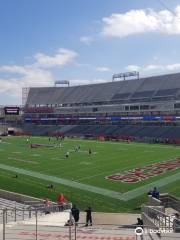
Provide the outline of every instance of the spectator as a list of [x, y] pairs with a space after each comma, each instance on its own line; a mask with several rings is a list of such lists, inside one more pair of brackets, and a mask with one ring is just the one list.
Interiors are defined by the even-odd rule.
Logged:
[[57, 197], [57, 201], [59, 209], [59, 211], [62, 211], [64, 209], [64, 205], [63, 207], [65, 200], [64, 195], [63, 194], [59, 194]]
[[89, 222], [90, 222], [90, 226], [92, 226], [92, 211], [91, 207], [89, 207], [85, 210], [86, 214], [86, 225], [85, 226], [87, 227]]
[[65, 224], [64, 226], [72, 226], [73, 224], [71, 220], [68, 220]]
[[132, 225], [133, 228], [137, 228], [138, 226], [142, 228], [143, 228], [143, 220], [141, 218], [137, 218], [137, 222], [134, 224], [132, 224]]
[[141, 218], [137, 218], [137, 225], [143, 227], [143, 220]]
[[152, 197], [158, 199], [159, 199], [159, 192], [155, 186], [152, 192]]
[[45, 214], [50, 214], [50, 210], [51, 202], [47, 197], [44, 202], [45, 210]]
[[66, 152], [65, 157], [66, 159], [69, 158], [69, 152]]
[[90, 147], [88, 151], [89, 155], [93, 154], [92, 153], [92, 151]]
[[47, 184], [47, 188], [52, 189], [54, 188], [53, 184], [49, 184], [48, 186]]
[[173, 228], [174, 232], [176, 232], [180, 233], [180, 214], [179, 213], [175, 213], [175, 217], [173, 221]]
[[147, 194], [149, 195], [147, 196], [152, 196], [153, 189], [152, 191], [152, 189], [150, 189]]
[[18, 178], [18, 175], [17, 174], [12, 177], [14, 178]]
[[79, 218], [79, 214], [80, 212], [78, 208], [77, 209], [75, 205], [74, 205], [71, 210], [72, 215], [74, 219], [76, 225], [78, 225]]

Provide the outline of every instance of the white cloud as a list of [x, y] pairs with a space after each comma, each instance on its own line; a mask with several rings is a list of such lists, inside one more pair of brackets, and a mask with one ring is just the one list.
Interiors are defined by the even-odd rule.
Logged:
[[102, 21], [103, 23], [102, 34], [106, 36], [117, 37], [122, 38], [130, 35], [151, 32], [158, 32], [166, 34], [180, 34], [180, 6], [175, 7], [174, 15], [171, 11], [167, 10], [157, 11], [151, 9], [147, 9], [131, 10], [125, 13], [114, 13], [108, 17], [103, 18]]
[[76, 52], [68, 49], [60, 48], [54, 56], [50, 56], [43, 53], [37, 53], [34, 57], [36, 61], [36, 66], [47, 68], [55, 67], [59, 66], [60, 67], [64, 66], [73, 61], [78, 55]]
[[16, 79], [10, 79], [10, 81], [5, 79], [1, 79], [0, 77], [0, 92], [2, 93], [7, 92], [12, 95], [15, 96], [19, 95], [19, 93], [21, 90], [21, 88], [19, 86], [18, 81], [17, 83]]
[[98, 67], [97, 66], [96, 71], [101, 72], [107, 72], [111, 71], [111, 69], [107, 67]]
[[5, 92], [9, 94], [10, 95], [16, 96], [20, 96], [22, 91], [22, 87], [39, 86], [47, 86], [53, 83], [53, 79], [52, 75], [49, 71], [42, 69], [35, 68], [30, 66], [20, 66], [14, 65], [10, 66], [6, 65], [4, 66], [0, 66], [0, 72], [10, 73], [15, 74], [20, 74], [20, 76], [18, 77], [11, 77], [6, 79], [4, 78], [0, 78], [0, 92]]
[[175, 63], [177, 64], [171, 64], [166, 66], [167, 70], [172, 71], [179, 71], [180, 69], [180, 63]]
[[142, 66], [134, 65], [128, 65], [125, 69], [129, 71], [139, 71], [143, 73], [158, 72], [169, 72], [180, 71], [180, 63], [176, 63], [172, 64], [165, 64], [163, 65], [159, 64], [155, 65], [157, 64], [151, 64]]
[[71, 85], [81, 85], [90, 84], [101, 83], [108, 82], [112, 79], [95, 78], [91, 79], [74, 79], [71, 81]]
[[10, 76], [6, 77], [0, 77], [0, 91], [1, 93], [5, 93], [11, 96], [20, 97], [21, 95], [22, 89], [23, 87], [40, 86], [52, 86], [54, 80], [51, 71], [48, 70], [48, 68], [57, 67], [61, 66], [61, 67], [66, 65], [72, 61], [76, 58], [78, 54], [74, 51], [62, 48], [60, 48], [54, 56], [44, 55], [46, 54], [40, 53], [39, 53], [34, 56], [35, 62], [30, 65], [21, 66], [17, 65], [4, 65], [0, 66], [0, 73], [10, 74]]
[[25, 74], [27, 71], [26, 67], [15, 65], [2, 65], [4, 66], [0, 66], [0, 72], [12, 73]]
[[93, 37], [89, 36], [82, 36], [81, 38], [80, 36], [80, 41], [85, 44], [88, 45], [89, 45], [94, 41]]
[[165, 71], [166, 67], [166, 64], [165, 66], [161, 65], [149, 64], [151, 65], [148, 65], [144, 67], [144, 71], [151, 71], [156, 70], [154, 71], [159, 70], [163, 70], [164, 69]]
[[140, 69], [140, 67], [136, 65], [128, 65], [126, 68], [127, 71], [139, 71]]

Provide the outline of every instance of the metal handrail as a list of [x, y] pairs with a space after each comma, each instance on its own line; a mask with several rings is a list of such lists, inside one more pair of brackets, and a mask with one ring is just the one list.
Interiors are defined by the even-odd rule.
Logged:
[[144, 208], [142, 209], [145, 214], [147, 214], [147, 215], [159, 229], [172, 229], [173, 227], [173, 223], [172, 216], [170, 216], [166, 214], [165, 213], [160, 211], [157, 209], [156, 209], [152, 206], [144, 206], [146, 207], [142, 207]]

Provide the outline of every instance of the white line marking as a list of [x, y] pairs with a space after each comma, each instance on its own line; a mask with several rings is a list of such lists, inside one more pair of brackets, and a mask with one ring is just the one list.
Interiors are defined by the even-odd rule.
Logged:
[[31, 156], [36, 157], [38, 157], [42, 155], [40, 154], [31, 154]]
[[80, 162], [80, 165], [92, 165], [92, 162]]
[[62, 161], [63, 159], [63, 161], [68, 159], [64, 158], [61, 158], [55, 157], [50, 159], [53, 160]]
[[13, 157], [8, 157], [9, 160], [13, 160], [21, 162], [29, 163], [34, 164], [38, 164], [40, 163], [29, 160], [26, 160], [20, 159]]

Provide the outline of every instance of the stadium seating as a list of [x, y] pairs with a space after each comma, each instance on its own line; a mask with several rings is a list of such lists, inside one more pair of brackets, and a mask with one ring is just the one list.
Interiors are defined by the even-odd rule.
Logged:
[[180, 74], [178, 73], [176, 74], [172, 74], [160, 76], [138, 79], [140, 80], [132, 80], [112, 82], [97, 84], [87, 85], [68, 87], [52, 87], [34, 88], [30, 88], [30, 89], [27, 101], [27, 105], [50, 105], [82, 103], [109, 102], [113, 100], [122, 100], [135, 101], [135, 99], [159, 97], [161, 96], [166, 97], [171, 96], [175, 97], [179, 93], [180, 85]]
[[[180, 73], [171, 74], [124, 81], [110, 82], [98, 84], [85, 85], [68, 87], [42, 87], [30, 88], [24, 112], [24, 123], [23, 128], [25, 132], [34, 135], [47, 135], [59, 133], [64, 133], [67, 135], [88, 135], [97, 136], [101, 135], [111, 137], [122, 138], [120, 137], [147, 138], [180, 139], [180, 128], [178, 125], [178, 118], [174, 120], [172, 116], [180, 116], [180, 103], [176, 100], [180, 99]], [[141, 117], [139, 120], [133, 119], [122, 119], [124, 120], [115, 119], [116, 116]], [[149, 119], [148, 116], [157, 116], [157, 119]], [[48, 109], [47, 113], [44, 108]], [[90, 117], [94, 117], [93, 121]], [[176, 126], [173, 126], [175, 121]], [[38, 109], [33, 110], [34, 107]], [[80, 117], [87, 117], [86, 119]]]
[[33, 135], [45, 135], [61, 133], [65, 134], [67, 136], [74, 136], [72, 135], [79, 136], [89, 135], [94, 136], [106, 136], [119, 138], [123, 137], [144, 138], [160, 138], [167, 139], [165, 138], [172, 139], [179, 139], [180, 137], [180, 126], [149, 126], [127, 125], [67, 125], [51, 126], [33, 125], [29, 124], [24, 126], [27, 133], [29, 133]]

